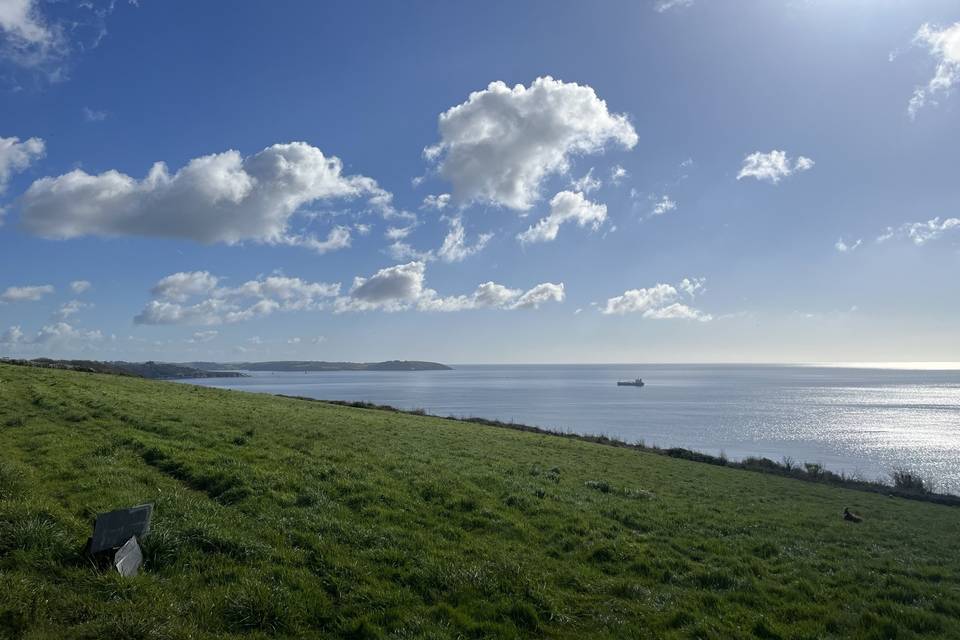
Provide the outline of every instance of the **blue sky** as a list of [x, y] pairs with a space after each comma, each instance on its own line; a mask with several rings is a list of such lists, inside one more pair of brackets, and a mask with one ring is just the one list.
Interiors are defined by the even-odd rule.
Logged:
[[960, 225], [956, 152], [960, 133], [960, 6], [955, 2], [883, 0], [453, 3], [285, 3], [282, 12], [262, 3], [0, 1], [0, 207], [0, 352], [9, 355], [181, 360], [347, 359], [417, 358], [451, 362], [959, 361]]

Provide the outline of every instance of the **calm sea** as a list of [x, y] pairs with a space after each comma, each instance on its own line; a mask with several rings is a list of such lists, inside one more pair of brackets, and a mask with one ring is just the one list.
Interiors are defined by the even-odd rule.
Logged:
[[[869, 479], [886, 478], [894, 467], [905, 467], [935, 479], [939, 490], [960, 494], [960, 369], [934, 370], [858, 366], [696, 365], [458, 365], [451, 371], [400, 372], [252, 373], [249, 378], [188, 381], [228, 389], [307, 396], [311, 398], [374, 402], [446, 416], [477, 416], [591, 434], [603, 434], [665, 447], [678, 446], [737, 459], [752, 455], [821, 463], [831, 470], [860, 474]], [[615, 381], [641, 376], [647, 384], [644, 388], [618, 387]]]

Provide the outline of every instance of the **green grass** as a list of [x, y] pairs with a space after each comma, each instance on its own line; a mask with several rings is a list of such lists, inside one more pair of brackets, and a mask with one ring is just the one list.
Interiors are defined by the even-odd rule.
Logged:
[[[960, 637], [960, 509], [749, 472], [575, 440], [426, 417], [110, 376], [0, 365], [0, 638], [207, 638], [240, 637], [449, 638], [885, 638]], [[156, 503], [153, 531], [145, 543], [146, 569], [132, 580], [96, 570], [81, 553], [95, 513], [145, 502]], [[839, 516], [844, 506], [866, 517], [862, 524], [847, 523]]]

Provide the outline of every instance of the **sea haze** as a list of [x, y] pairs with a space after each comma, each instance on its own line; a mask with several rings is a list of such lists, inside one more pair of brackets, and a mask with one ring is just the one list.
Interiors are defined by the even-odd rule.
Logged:
[[[453, 371], [390, 372], [252, 373], [246, 378], [189, 381], [221, 388], [335, 400], [364, 401], [458, 417], [478, 416], [588, 434], [602, 434], [667, 447], [684, 447], [737, 459], [749, 456], [764, 456], [779, 461], [788, 456], [799, 462], [819, 462], [831, 470], [862, 474], [866, 479], [886, 478], [894, 467], [907, 467], [936, 482], [937, 490], [960, 494], [960, 369], [874, 368], [860, 366], [754, 365], [456, 365]], [[646, 381], [644, 388], [618, 387], [615, 381], [640, 376]]]

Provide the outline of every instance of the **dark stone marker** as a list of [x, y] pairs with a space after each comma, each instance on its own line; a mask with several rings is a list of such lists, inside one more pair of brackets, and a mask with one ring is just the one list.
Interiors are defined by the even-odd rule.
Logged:
[[133, 536], [120, 548], [114, 557], [113, 564], [116, 569], [121, 576], [127, 577], [136, 575], [143, 561], [142, 552], [137, 540], [136, 536]]
[[153, 504], [145, 504], [126, 509], [117, 510], [99, 515], [96, 519], [90, 544], [89, 553], [95, 554], [124, 545], [134, 536], [144, 538], [149, 532]]

